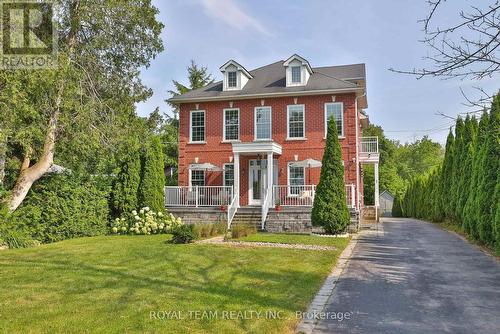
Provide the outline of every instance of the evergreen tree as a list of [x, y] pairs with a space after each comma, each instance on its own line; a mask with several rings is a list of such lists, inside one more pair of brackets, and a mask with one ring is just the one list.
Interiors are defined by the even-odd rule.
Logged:
[[120, 166], [113, 184], [112, 199], [113, 214], [118, 217], [125, 213], [129, 213], [133, 210], [137, 209], [138, 205], [138, 191], [140, 183], [141, 167], [141, 162], [139, 144], [136, 142], [128, 145], [127, 152], [121, 153], [121, 161], [119, 161], [119, 166]]
[[314, 226], [323, 226], [326, 231], [330, 233], [338, 233], [344, 230], [350, 222], [350, 215], [347, 207], [344, 180], [344, 168], [342, 164], [342, 154], [334, 119], [330, 118], [328, 125], [328, 130], [326, 144], [322, 164], [320, 179], [316, 192], [314, 203], [311, 215], [311, 219]]
[[453, 166], [454, 137], [453, 133], [450, 128], [450, 131], [447, 138], [445, 152], [445, 157], [443, 163], [441, 177], [441, 185], [440, 194], [441, 206], [443, 210], [443, 213], [446, 218], [451, 218], [451, 206], [448, 197], [451, 187], [452, 182]]
[[481, 162], [481, 167], [478, 182], [478, 191], [480, 195], [478, 200], [479, 208], [479, 239], [483, 242], [491, 245], [493, 242], [493, 223], [494, 211], [497, 203], [494, 203], [494, 194], [498, 176], [500, 155], [500, 93], [493, 100], [488, 127], [486, 135], [486, 141], [482, 149], [483, 158]]
[[451, 220], [457, 223], [456, 208], [458, 204], [459, 194], [458, 186], [459, 187], [461, 175], [460, 174], [462, 162], [463, 150], [463, 140], [464, 124], [463, 120], [459, 117], [456, 122], [455, 131], [455, 138], [453, 154], [453, 166], [451, 176], [451, 186], [449, 196]]
[[469, 189], [472, 177], [473, 170], [472, 169], [473, 165], [475, 144], [477, 137], [477, 122], [476, 118], [467, 116], [464, 129], [464, 150], [461, 161], [461, 165], [460, 178], [458, 188], [458, 200], [455, 214], [460, 220], [464, 229], [465, 227], [464, 221], [465, 209], [468, 196], [470, 196]]
[[164, 153], [160, 138], [157, 136], [152, 136], [146, 145], [144, 157], [144, 165], [142, 174], [142, 178], [139, 189], [140, 199], [140, 203], [142, 207], [148, 207], [157, 212], [160, 211], [164, 211], [164, 189], [165, 185], [164, 166]]
[[[499, 254], [500, 252], [500, 177], [497, 177], [497, 182], [495, 192], [494, 200], [493, 202], [496, 206], [495, 210], [495, 214], [493, 222], [493, 230], [495, 241], [495, 248]], [[498, 173], [500, 173], [500, 170], [498, 170]]]
[[[481, 149], [486, 141], [486, 135], [488, 130], [489, 116], [486, 110], [482, 115], [480, 120], [473, 151], [474, 153], [472, 164], [472, 171], [467, 200], [464, 209], [463, 220], [464, 218], [464, 229], [472, 238], [477, 239], [479, 238], [477, 227], [477, 223], [479, 218], [479, 209], [478, 198], [480, 197], [478, 189], [478, 182], [482, 161], [482, 154], [485, 152]], [[446, 200], [445, 196], [444, 200]]]

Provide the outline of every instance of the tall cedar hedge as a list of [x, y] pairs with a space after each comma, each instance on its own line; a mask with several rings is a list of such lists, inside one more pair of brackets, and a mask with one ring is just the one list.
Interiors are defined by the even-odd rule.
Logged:
[[141, 180], [141, 161], [140, 148], [138, 142], [134, 142], [130, 144], [126, 153], [121, 154], [121, 160], [119, 163], [120, 166], [113, 184], [112, 197], [111, 203], [113, 215], [116, 217], [120, 216], [125, 213], [128, 213], [138, 208], [138, 193]]
[[152, 136], [146, 146], [144, 156], [144, 163], [141, 182], [139, 189], [139, 193], [140, 203], [142, 207], [148, 207], [157, 212], [164, 210], [164, 189], [165, 185], [164, 162], [164, 156], [162, 144], [160, 138], [157, 136]]
[[461, 118], [457, 119], [454, 135], [451, 131], [447, 139], [445, 157], [443, 164], [428, 174], [417, 178], [410, 183], [401, 202], [401, 211], [404, 216], [421, 218], [436, 221], [446, 220], [455, 224], [461, 228], [471, 237], [485, 244], [495, 247], [500, 251], [500, 125], [500, 93], [493, 100], [490, 112], [484, 112], [479, 122], [473, 117], [467, 117], [464, 122]]
[[344, 182], [344, 168], [342, 164], [342, 154], [337, 132], [335, 121], [331, 118], [328, 123], [328, 131], [322, 165], [320, 179], [316, 192], [311, 217], [313, 226], [321, 226], [329, 233], [338, 233], [345, 230], [350, 220], [350, 216], [346, 202], [346, 196]]

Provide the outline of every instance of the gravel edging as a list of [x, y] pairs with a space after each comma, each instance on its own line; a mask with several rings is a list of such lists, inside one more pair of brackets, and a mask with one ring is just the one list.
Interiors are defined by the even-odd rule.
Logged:
[[333, 294], [336, 284], [340, 276], [347, 265], [359, 238], [361, 232], [354, 235], [348, 245], [340, 255], [336, 264], [325, 280], [322, 286], [315, 296], [314, 298], [296, 329], [296, 333], [311, 334], [316, 326], [321, 315], [324, 311], [329, 300]]
[[274, 243], [270, 242], [252, 242], [246, 241], [228, 240], [224, 240], [224, 236], [218, 236], [213, 238], [201, 240], [195, 243], [202, 244], [212, 244], [225, 245], [235, 247], [258, 247], [281, 248], [291, 249], [310, 250], [323, 250], [321, 251], [337, 250], [337, 248], [332, 246], [309, 245], [303, 244]]

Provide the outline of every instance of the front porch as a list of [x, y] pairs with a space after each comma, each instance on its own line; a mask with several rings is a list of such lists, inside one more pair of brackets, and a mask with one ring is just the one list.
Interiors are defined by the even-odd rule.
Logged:
[[[273, 216], [271, 220], [277, 221], [276, 214], [286, 215], [290, 213], [299, 214], [301, 213], [309, 215], [314, 202], [316, 185], [272, 185], [270, 189], [269, 196], [267, 191], [263, 189], [260, 197], [266, 199], [257, 205], [240, 206], [236, 207], [237, 197], [237, 193], [234, 186], [169, 186], [165, 187], [165, 205], [170, 211], [181, 212], [185, 213], [190, 212], [201, 219], [216, 220], [226, 219], [229, 228], [238, 210], [241, 212], [259, 212], [253, 217], [259, 217], [259, 228], [264, 229], [271, 212]], [[355, 208], [355, 196], [356, 192], [354, 183], [345, 185], [346, 197], [346, 204], [352, 212]], [[267, 207], [264, 203], [269, 203]]]

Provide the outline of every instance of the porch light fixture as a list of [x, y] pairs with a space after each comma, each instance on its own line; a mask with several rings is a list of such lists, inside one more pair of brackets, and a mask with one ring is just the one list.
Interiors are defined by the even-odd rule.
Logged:
[[199, 161], [199, 157], [195, 157], [194, 159], [195, 163], [198, 163]]

